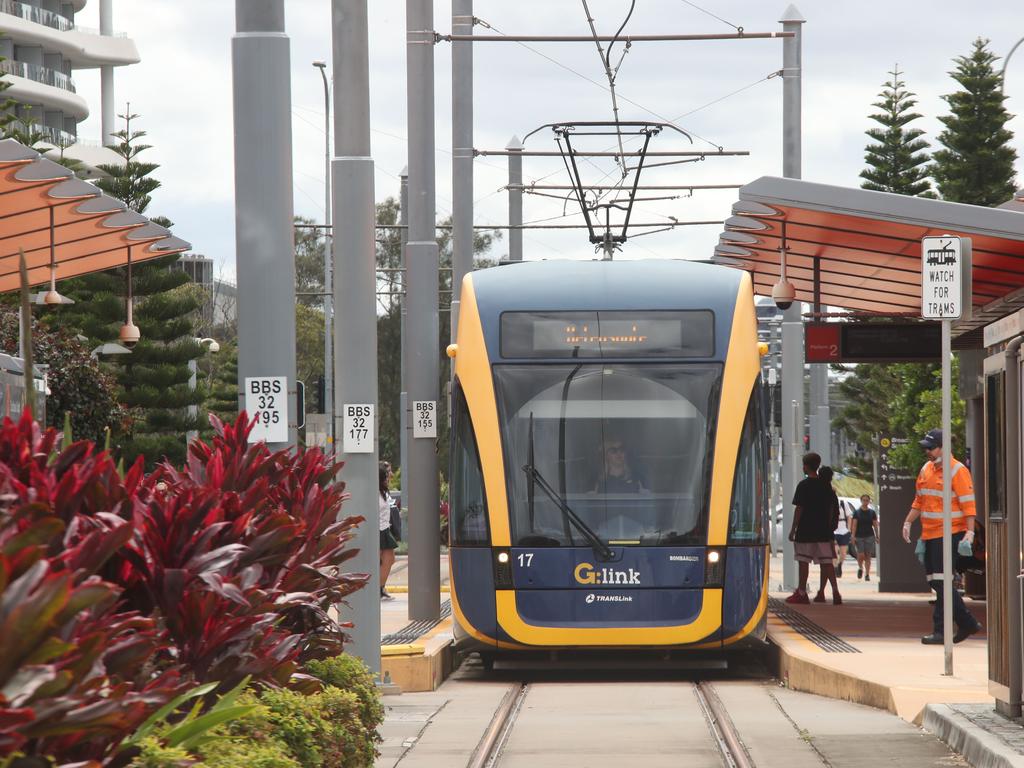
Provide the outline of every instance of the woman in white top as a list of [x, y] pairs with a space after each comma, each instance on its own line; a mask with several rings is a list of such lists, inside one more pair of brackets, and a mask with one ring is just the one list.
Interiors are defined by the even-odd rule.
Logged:
[[838, 524], [834, 532], [834, 538], [836, 549], [835, 571], [837, 577], [841, 577], [842, 573], [842, 565], [845, 559], [851, 539], [851, 532], [849, 526], [849, 517], [845, 503], [840, 500], [839, 509]]
[[380, 548], [380, 595], [382, 600], [390, 600], [395, 599], [385, 591], [386, 583], [395, 560], [395, 551], [397, 543], [391, 531], [391, 499], [388, 489], [392, 471], [388, 462], [379, 462], [379, 496], [378, 500], [379, 514]]

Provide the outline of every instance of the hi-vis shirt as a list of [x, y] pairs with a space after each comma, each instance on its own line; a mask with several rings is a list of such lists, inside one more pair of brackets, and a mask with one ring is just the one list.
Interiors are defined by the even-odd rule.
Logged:
[[[920, 510], [922, 530], [921, 539], [928, 540], [942, 537], [943, 530], [942, 488], [943, 484], [942, 469], [942, 458], [937, 462], [928, 461], [920, 470], [916, 483], [916, 496], [911, 508]], [[966, 518], [976, 516], [974, 488], [969, 470], [960, 462], [949, 456], [952, 476], [951, 489], [952, 533], [967, 531]]]

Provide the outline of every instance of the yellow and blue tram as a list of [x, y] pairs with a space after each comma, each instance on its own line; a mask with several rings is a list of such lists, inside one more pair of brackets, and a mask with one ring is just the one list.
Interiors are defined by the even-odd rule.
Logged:
[[472, 273], [463, 281], [456, 343], [448, 349], [454, 360], [449, 542], [452, 605], [457, 645], [485, 656], [531, 650], [603, 648], [714, 649], [765, 639], [769, 529], [767, 432], [751, 279], [738, 270], [684, 260], [521, 262]]

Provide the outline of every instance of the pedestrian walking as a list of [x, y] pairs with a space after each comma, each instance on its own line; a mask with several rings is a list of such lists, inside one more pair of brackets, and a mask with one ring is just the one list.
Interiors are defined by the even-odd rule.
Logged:
[[391, 508], [392, 502], [389, 491], [389, 484], [392, 474], [391, 465], [387, 461], [379, 463], [379, 495], [378, 502], [379, 506], [380, 566], [380, 596], [382, 600], [390, 600], [394, 599], [385, 589], [386, 583], [395, 560], [395, 551], [397, 543], [391, 531]]
[[[921, 537], [925, 546], [925, 564], [926, 578], [936, 594], [933, 616], [933, 632], [921, 638], [923, 644], [941, 645], [944, 641], [943, 630], [943, 475], [942, 468], [944, 447], [942, 429], [932, 429], [919, 442], [928, 459], [920, 471], [916, 483], [916, 496], [902, 529], [904, 541], [910, 543], [911, 523], [921, 517]], [[975, 533], [975, 496], [970, 471], [950, 454], [952, 527], [952, 547], [955, 554], [962, 542], [973, 544]], [[954, 589], [952, 595], [953, 619], [957, 627], [953, 642], [959, 643], [981, 630], [981, 625], [967, 609], [959, 592]]]
[[[825, 602], [824, 589], [826, 582], [831, 584], [834, 604], [839, 605], [842, 601], [837, 585], [833, 561], [835, 551], [832, 533], [836, 526], [836, 517], [838, 513], [838, 501], [830, 484], [818, 476], [821, 460], [818, 454], [812, 452], [803, 455], [803, 470], [806, 476], [797, 486], [792, 502], [795, 507], [793, 524], [788, 537], [794, 542], [795, 558], [798, 564], [799, 584], [795, 592], [788, 598], [786, 602], [805, 604], [811, 602], [806, 592], [810, 563], [817, 563], [821, 571], [821, 585], [814, 602]], [[827, 477], [831, 478], [831, 469]]]
[[856, 549], [856, 556], [858, 564], [857, 578], [859, 579], [863, 577], [865, 581], [870, 581], [871, 559], [877, 556], [876, 547], [879, 538], [878, 515], [874, 508], [870, 504], [871, 499], [869, 495], [865, 494], [860, 497], [861, 505], [854, 513], [851, 520], [851, 529]]
[[838, 520], [837, 525], [833, 533], [836, 552], [836, 557], [834, 563], [837, 578], [842, 578], [842, 570], [852, 536], [850, 525], [851, 521], [845, 503], [840, 503], [839, 507]]

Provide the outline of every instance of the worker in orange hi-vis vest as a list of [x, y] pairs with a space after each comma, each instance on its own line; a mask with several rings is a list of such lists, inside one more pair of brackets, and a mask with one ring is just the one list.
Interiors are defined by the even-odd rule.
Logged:
[[[943, 632], [943, 477], [942, 472], [943, 434], [941, 429], [931, 429], [919, 443], [929, 458], [920, 471], [916, 483], [916, 496], [902, 529], [904, 541], [910, 543], [911, 522], [921, 517], [921, 537], [925, 546], [925, 563], [926, 577], [936, 596], [933, 614], [933, 632], [921, 638], [924, 644], [942, 645], [944, 641]], [[951, 477], [952, 547], [955, 556], [962, 540], [968, 546], [973, 543], [975, 523], [975, 495], [969, 469], [950, 455]], [[953, 618], [957, 628], [952, 642], [959, 643], [979, 631], [982, 627], [967, 609], [958, 591], [954, 589], [952, 596]]]

